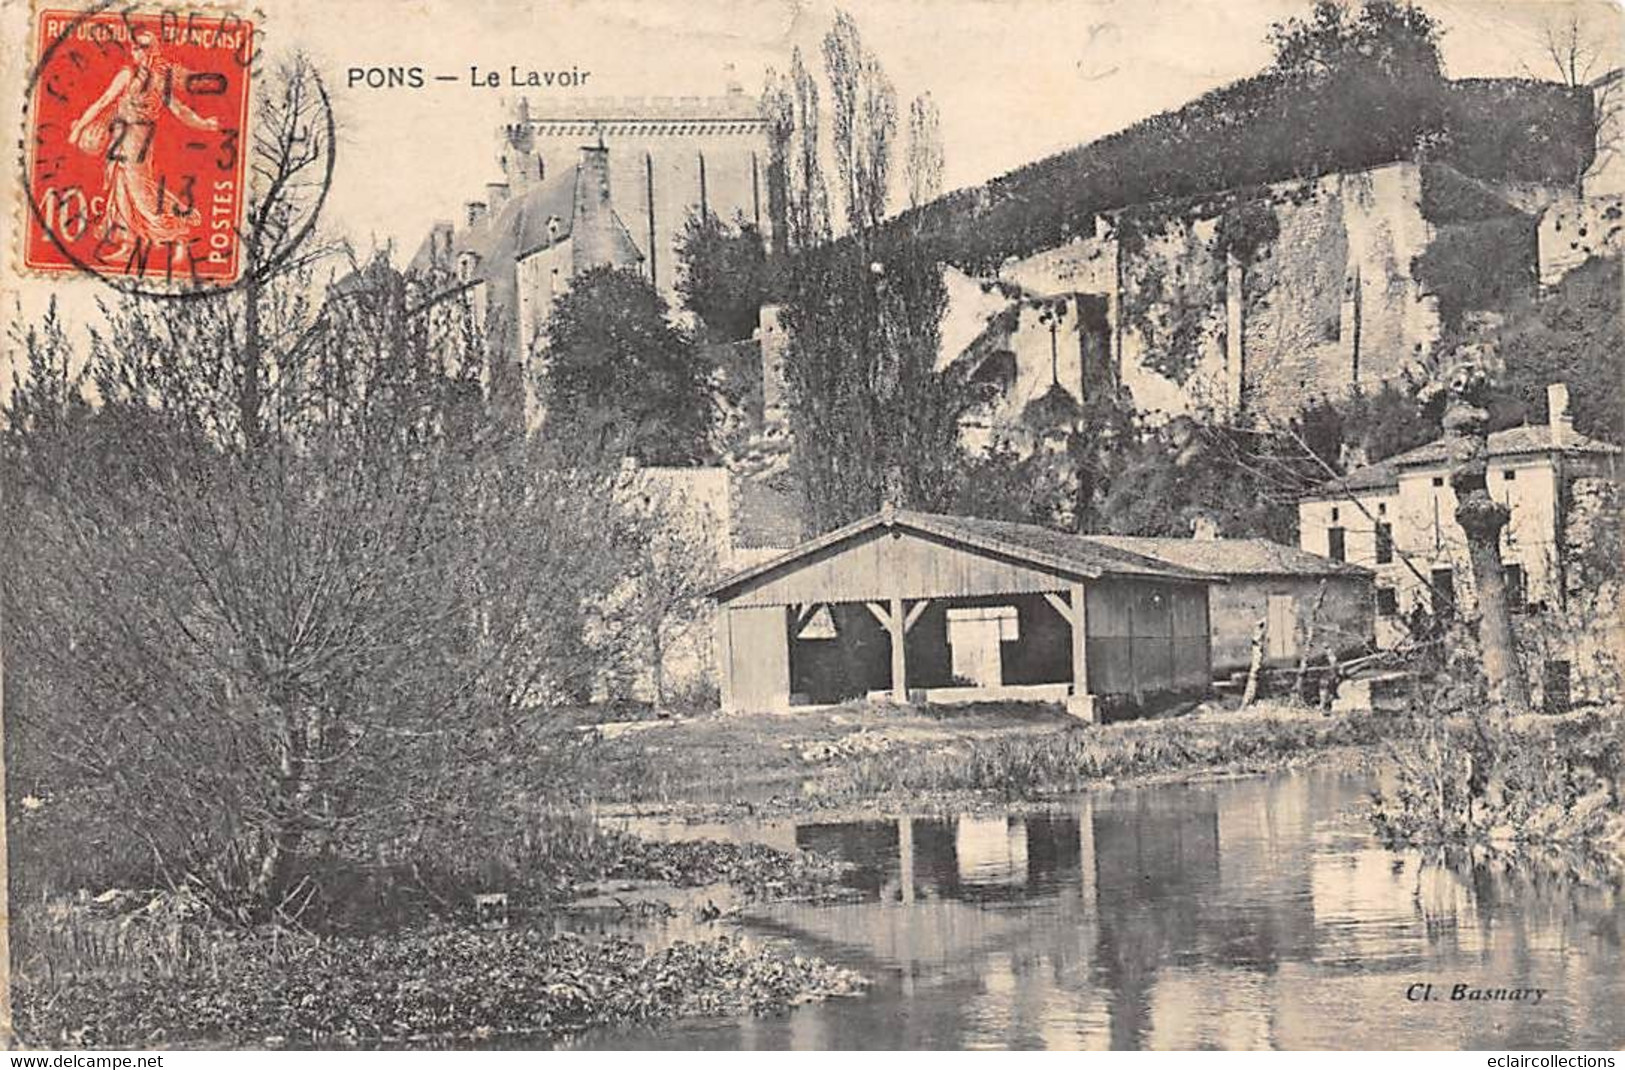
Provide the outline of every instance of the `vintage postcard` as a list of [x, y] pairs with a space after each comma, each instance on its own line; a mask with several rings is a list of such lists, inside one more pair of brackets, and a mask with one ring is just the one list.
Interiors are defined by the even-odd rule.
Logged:
[[1625, 10], [1607, 0], [4, 0], [5, 241], [0, 246], [0, 817], [0, 1041], [45, 1052], [337, 1051], [562, 1049], [1488, 1051], [1492, 1066], [1608, 1067], [1625, 1040], [1625, 320]]

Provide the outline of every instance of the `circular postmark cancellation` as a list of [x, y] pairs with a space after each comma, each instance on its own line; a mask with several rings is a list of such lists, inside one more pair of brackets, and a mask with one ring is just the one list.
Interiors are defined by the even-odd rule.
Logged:
[[[178, 298], [216, 292], [242, 282], [245, 271], [244, 227], [250, 93], [256, 50], [254, 25], [233, 13], [115, 8], [105, 4], [85, 11], [40, 11], [34, 72], [29, 84], [30, 132], [22, 156], [28, 217], [24, 229], [24, 266], [35, 273], [85, 273], [127, 292]], [[331, 138], [322, 195], [331, 181]], [[331, 112], [318, 82], [317, 88], [331, 131]], [[271, 251], [252, 270], [267, 270]]]

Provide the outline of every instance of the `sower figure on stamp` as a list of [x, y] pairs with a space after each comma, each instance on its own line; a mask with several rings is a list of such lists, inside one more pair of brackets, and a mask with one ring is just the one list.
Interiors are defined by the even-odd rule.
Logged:
[[[90, 155], [106, 153], [106, 206], [101, 247], [114, 246], [99, 258], [110, 263], [129, 259], [139, 241], [150, 246], [172, 245], [175, 264], [188, 260], [187, 236], [201, 218], [190, 191], [165, 190], [154, 174], [153, 162], [160, 115], [166, 109], [194, 130], [218, 131], [219, 119], [202, 117], [176, 98], [174, 80], [185, 75], [161, 56], [154, 33], [142, 30], [131, 37], [132, 62], [119, 71], [99, 98], [75, 121], [69, 133], [70, 142]], [[102, 115], [111, 107], [113, 114], [110, 122], [102, 122]]]

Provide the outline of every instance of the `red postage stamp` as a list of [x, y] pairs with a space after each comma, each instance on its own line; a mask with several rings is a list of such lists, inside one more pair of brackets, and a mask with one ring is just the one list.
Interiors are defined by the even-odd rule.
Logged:
[[240, 242], [245, 199], [244, 162], [254, 41], [251, 23], [235, 15], [171, 10], [143, 13], [114, 9], [94, 12], [41, 11], [31, 98], [30, 138], [25, 153], [29, 206], [24, 241], [25, 267], [44, 272], [84, 272], [126, 284], [216, 286], [234, 283], [242, 269]]

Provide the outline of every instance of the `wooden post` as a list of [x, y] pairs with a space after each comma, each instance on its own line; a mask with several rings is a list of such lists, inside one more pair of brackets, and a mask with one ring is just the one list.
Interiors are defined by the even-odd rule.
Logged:
[[892, 646], [891, 655], [892, 689], [893, 698], [897, 703], [906, 704], [908, 700], [906, 681], [906, 645], [907, 627], [903, 601], [900, 597], [895, 596], [890, 599], [890, 629]]
[[1084, 585], [1080, 582], [1070, 583], [1069, 596], [1071, 610], [1072, 652], [1072, 696], [1067, 709], [1076, 716], [1092, 723], [1099, 719], [1094, 700], [1089, 690], [1087, 659], [1087, 616]]
[[718, 675], [720, 706], [723, 711], [730, 711], [736, 708], [733, 681], [733, 659], [731, 645], [729, 610], [726, 604], [719, 603], [715, 610], [715, 653]]

